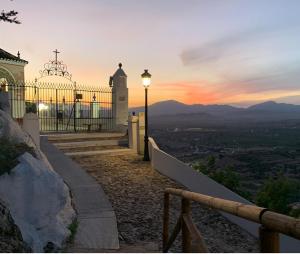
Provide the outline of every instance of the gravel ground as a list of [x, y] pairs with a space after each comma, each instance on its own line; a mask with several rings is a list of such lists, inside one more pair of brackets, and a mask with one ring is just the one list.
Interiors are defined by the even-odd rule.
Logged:
[[[162, 241], [161, 241], [163, 205], [163, 195], [164, 189], [168, 187], [184, 188], [151, 168], [149, 163], [142, 161], [142, 157], [134, 154], [118, 155], [113, 155], [81, 156], [71, 157], [79, 164], [101, 184], [105, 192], [108, 196], [115, 210], [117, 218], [121, 245], [126, 246], [143, 245], [152, 247], [145, 248], [145, 252], [161, 251]], [[259, 252], [257, 239], [252, 236], [236, 225], [230, 222], [216, 211], [203, 207], [196, 203], [192, 203], [192, 210], [193, 219], [202, 235], [207, 246], [210, 252]], [[180, 200], [176, 197], [172, 197], [170, 207], [170, 214], [171, 227], [172, 229], [179, 215], [180, 209]], [[173, 252], [181, 252], [180, 234], [171, 250]]]

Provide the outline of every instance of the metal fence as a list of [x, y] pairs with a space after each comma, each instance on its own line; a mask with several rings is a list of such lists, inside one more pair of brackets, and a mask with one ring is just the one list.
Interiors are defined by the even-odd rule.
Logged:
[[18, 119], [22, 118], [25, 113], [32, 112], [38, 114], [40, 123], [40, 130], [46, 132], [55, 131], [59, 132], [82, 131], [89, 131], [112, 130], [114, 127], [112, 92], [112, 88], [96, 88], [83, 86], [79, 86], [74, 83], [70, 84], [60, 84], [50, 83], [31, 82], [20, 85], [11, 84], [7, 85], [6, 90], [9, 94], [9, 98], [11, 107], [11, 114], [13, 118]]

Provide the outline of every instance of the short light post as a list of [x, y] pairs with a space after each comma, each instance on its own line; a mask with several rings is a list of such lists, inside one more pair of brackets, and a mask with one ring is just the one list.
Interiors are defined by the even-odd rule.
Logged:
[[145, 88], [145, 127], [144, 146], [144, 155], [143, 159], [144, 161], [148, 161], [150, 160], [149, 156], [148, 143], [148, 87], [150, 86], [151, 82], [151, 75], [148, 71], [147, 68], [142, 75], [141, 74], [143, 84]]

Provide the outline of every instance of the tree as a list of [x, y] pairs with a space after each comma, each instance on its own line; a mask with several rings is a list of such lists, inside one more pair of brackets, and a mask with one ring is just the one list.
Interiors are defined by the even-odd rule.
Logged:
[[17, 16], [18, 12], [14, 11], [10, 11], [8, 12], [2, 11], [0, 15], [0, 21], [12, 23], [18, 24], [22, 23], [17, 19]]
[[285, 178], [282, 174], [276, 179], [271, 179], [267, 180], [260, 190], [257, 195], [256, 200], [257, 205], [262, 206], [279, 213], [288, 214], [290, 213], [290, 209], [289, 204], [295, 202], [299, 202], [300, 196], [300, 182], [297, 180]]
[[11, 11], [6, 11], [2, 10], [0, 14], [0, 21], [12, 23], [18, 24], [22, 23], [17, 19], [17, 14], [19, 13], [13, 10]]
[[238, 193], [239, 192], [240, 184], [240, 179], [237, 173], [235, 173], [232, 167], [228, 166], [224, 168], [224, 169], [216, 171], [213, 175], [212, 173], [212, 178], [216, 181], [222, 184], [233, 191]]
[[227, 166], [224, 168], [216, 168], [216, 161], [214, 156], [209, 156], [207, 160], [206, 159], [206, 164], [202, 162], [199, 162], [193, 165], [193, 168], [197, 171], [202, 173], [208, 176], [217, 182], [223, 185], [234, 192], [235, 192], [240, 195], [249, 200], [251, 199], [251, 194], [247, 191], [243, 190], [240, 183], [240, 177], [234, 170], [231, 166]]
[[209, 170], [214, 170], [215, 168], [215, 163], [216, 161], [214, 156], [212, 155], [208, 157], [207, 162], [207, 166]]

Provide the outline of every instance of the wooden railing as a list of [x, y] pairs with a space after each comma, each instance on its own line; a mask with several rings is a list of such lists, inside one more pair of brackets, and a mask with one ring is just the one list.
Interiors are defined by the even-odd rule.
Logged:
[[[279, 237], [279, 233], [287, 235], [300, 240], [300, 220], [270, 211], [268, 209], [252, 205], [248, 205], [232, 201], [183, 190], [182, 189], [166, 188], [164, 195], [163, 233], [163, 251], [167, 252], [170, 248], [175, 240], [179, 232], [182, 231], [182, 252], [208, 252], [208, 250], [199, 231], [193, 222], [191, 212], [190, 201], [195, 201], [210, 208], [216, 209], [248, 220], [254, 222], [261, 224], [259, 229], [260, 251], [263, 252], [280, 252]], [[181, 197], [182, 201], [180, 218], [179, 217], [172, 233], [169, 238], [169, 210], [170, 194]]]

